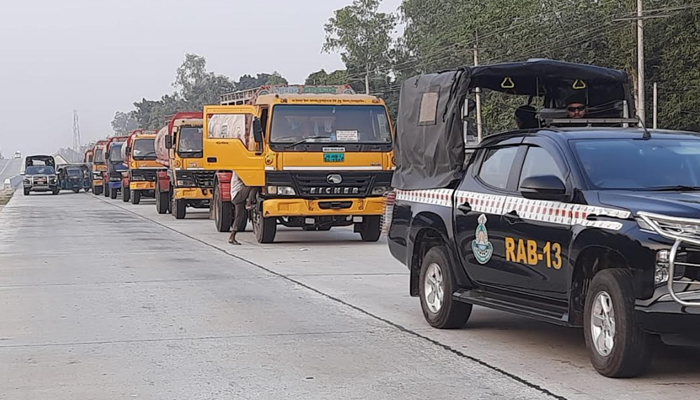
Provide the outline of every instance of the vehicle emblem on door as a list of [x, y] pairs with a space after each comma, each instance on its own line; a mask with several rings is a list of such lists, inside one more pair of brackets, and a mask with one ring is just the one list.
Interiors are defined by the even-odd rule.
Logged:
[[327, 182], [330, 184], [338, 184], [342, 183], [343, 180], [341, 175], [337, 174], [331, 174], [327, 176]]
[[472, 242], [472, 250], [477, 261], [481, 264], [486, 264], [491, 259], [493, 252], [493, 246], [491, 242], [489, 242], [488, 233], [485, 225], [487, 221], [486, 215], [481, 214], [478, 219], [479, 224], [476, 229], [475, 234], [476, 238]]

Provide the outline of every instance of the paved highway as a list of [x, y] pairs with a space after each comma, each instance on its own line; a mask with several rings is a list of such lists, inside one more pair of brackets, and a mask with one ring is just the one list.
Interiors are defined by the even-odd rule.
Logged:
[[16, 196], [0, 214], [0, 377], [0, 399], [53, 399], [176, 398], [199, 399], [246, 398], [346, 398], [595, 399], [684, 399], [700, 397], [700, 351], [660, 346], [650, 375], [634, 380], [611, 380], [598, 375], [588, 363], [581, 330], [558, 327], [478, 307], [465, 330], [437, 331], [425, 325], [417, 299], [408, 296], [406, 269], [389, 256], [385, 242], [365, 244], [350, 229], [327, 232], [280, 231], [276, 244], [258, 245], [249, 231], [241, 235], [244, 246], [230, 246], [204, 213], [193, 213], [180, 222], [167, 215], [157, 215], [152, 201], [136, 206], [87, 194], [63, 193], [59, 196], [42, 195]]

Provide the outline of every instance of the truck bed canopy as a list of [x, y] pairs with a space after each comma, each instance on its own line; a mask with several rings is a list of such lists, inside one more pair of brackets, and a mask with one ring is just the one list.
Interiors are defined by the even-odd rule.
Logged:
[[573, 94], [582, 93], [590, 109], [600, 110], [600, 117], [622, 118], [624, 101], [633, 110], [627, 74], [622, 71], [596, 66], [548, 60], [536, 59], [522, 62], [466, 67], [438, 73], [418, 75], [404, 82], [401, 90], [395, 147], [397, 167], [393, 179], [392, 186], [398, 189], [413, 190], [443, 188], [461, 177], [465, 159], [463, 107], [468, 95], [476, 88], [487, 89], [508, 94], [526, 96], [528, 105], [537, 98], [542, 108], [561, 108], [566, 106], [566, 99]]

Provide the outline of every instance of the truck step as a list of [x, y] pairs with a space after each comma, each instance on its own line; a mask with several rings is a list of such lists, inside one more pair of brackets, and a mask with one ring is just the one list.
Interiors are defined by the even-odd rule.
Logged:
[[568, 308], [554, 305], [531, 299], [516, 298], [506, 294], [464, 289], [453, 293], [453, 299], [457, 301], [513, 313], [546, 322], [564, 326], [570, 326]]

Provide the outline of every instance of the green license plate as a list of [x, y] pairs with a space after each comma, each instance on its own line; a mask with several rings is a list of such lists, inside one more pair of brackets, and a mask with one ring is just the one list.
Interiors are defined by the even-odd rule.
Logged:
[[344, 162], [345, 158], [345, 154], [343, 153], [327, 153], [325, 154], [324, 155], [324, 162]]

